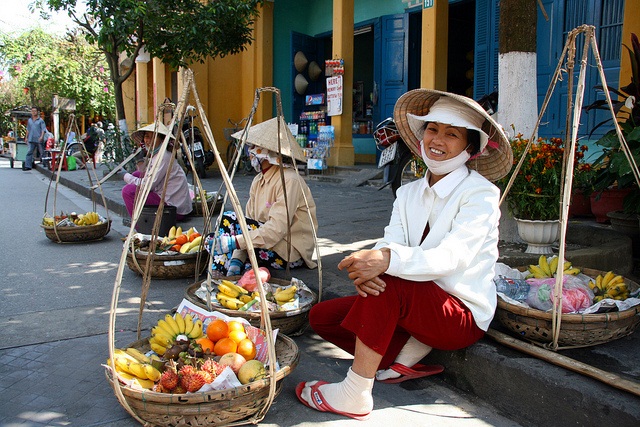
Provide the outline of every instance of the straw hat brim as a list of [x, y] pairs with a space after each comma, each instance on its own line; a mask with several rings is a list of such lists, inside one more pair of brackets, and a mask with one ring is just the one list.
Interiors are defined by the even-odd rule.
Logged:
[[305, 77], [301, 74], [297, 74], [294, 81], [294, 85], [296, 92], [300, 95], [304, 95], [309, 84], [309, 83]]
[[158, 122], [159, 123], [153, 123], [138, 129], [131, 134], [131, 138], [136, 144], [141, 145], [143, 144], [144, 136], [144, 132], [156, 132], [162, 136], [171, 135], [171, 139], [175, 139], [172, 133], [167, 126], [162, 123]]
[[[279, 153], [278, 146], [278, 119], [276, 117], [250, 127], [246, 138], [246, 142], [269, 150], [275, 153]], [[294, 158], [298, 161], [306, 163], [306, 158], [303, 151], [283, 119], [280, 120], [280, 137], [281, 155]], [[245, 132], [245, 130], [241, 130], [231, 135], [233, 137], [240, 140]]]
[[491, 118], [487, 112], [475, 101], [469, 98], [451, 93], [428, 89], [415, 89], [406, 93], [399, 98], [394, 107], [394, 120], [398, 131], [406, 144], [416, 156], [421, 156], [420, 147], [420, 140], [410, 125], [406, 113], [422, 116], [426, 115], [436, 100], [443, 96], [449, 97], [459, 102], [461, 108], [471, 108], [484, 117], [482, 129], [489, 137], [489, 143], [482, 154], [472, 157], [467, 163], [468, 167], [477, 171], [490, 181], [496, 181], [508, 174], [513, 164], [513, 155], [510, 143], [501, 126]]
[[299, 51], [295, 54], [294, 59], [294, 65], [297, 71], [299, 72], [303, 72], [308, 64], [308, 60], [305, 55], [302, 51]]
[[316, 61], [312, 61], [309, 65], [308, 73], [310, 78], [312, 81], [316, 81], [321, 77], [323, 72], [321, 68]]

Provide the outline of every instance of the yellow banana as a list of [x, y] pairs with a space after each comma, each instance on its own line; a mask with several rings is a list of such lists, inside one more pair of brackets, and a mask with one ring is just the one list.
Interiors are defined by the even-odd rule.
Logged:
[[183, 254], [187, 253], [190, 247], [190, 243], [188, 242], [187, 242], [180, 247], [179, 251], [182, 255]]
[[559, 261], [559, 257], [555, 256], [557, 257], [552, 258], [550, 262], [549, 263], [549, 267], [551, 275], [555, 274], [557, 270], [557, 268]]
[[187, 237], [190, 237], [193, 232], [195, 231], [194, 227], [192, 227], [188, 229], [186, 233]]
[[533, 274], [535, 278], [544, 278], [548, 277], [546, 274], [539, 266], [535, 265], [530, 265], [529, 267], [529, 271]]
[[172, 226], [169, 232], [167, 237], [171, 240], [175, 238], [176, 236], [176, 227], [174, 226]]
[[194, 322], [192, 317], [190, 313], [187, 313], [184, 318], [185, 326], [185, 331], [184, 331], [187, 336], [189, 336], [194, 326]]
[[146, 379], [148, 379], [143, 365], [138, 362], [129, 362], [128, 364], [128, 368], [129, 372], [139, 378]]
[[182, 227], [178, 226], [180, 227], [177, 227], [175, 233], [175, 237], [177, 237], [183, 234]]
[[193, 339], [197, 339], [203, 335], [203, 327], [202, 320], [200, 319], [196, 319], [194, 323], [194, 326], [189, 336], [189, 338]]
[[565, 260], [564, 263], [564, 270], [566, 270], [572, 268], [572, 263], [568, 261]]
[[549, 264], [545, 255], [540, 255], [539, 259], [539, 263], [538, 263], [540, 267], [546, 275], [546, 276], [551, 277], [552, 275]]
[[247, 294], [242, 294], [244, 295], [240, 295], [238, 298], [241, 302], [245, 303], [245, 304], [253, 300], [253, 297]]
[[144, 364], [143, 366], [145, 374], [149, 380], [156, 381], [160, 380], [161, 374], [159, 370], [158, 370], [150, 364]]
[[217, 299], [219, 303], [225, 307], [233, 310], [237, 310], [238, 309], [244, 305], [244, 303], [239, 300], [235, 298], [233, 298], [221, 292], [218, 292], [216, 296]]
[[602, 289], [602, 282], [603, 276], [599, 274], [596, 278], [596, 286], [598, 289]]
[[621, 275], [617, 275], [617, 276], [610, 280], [607, 286], [609, 287], [614, 286], [621, 283], [624, 283], [624, 279]]
[[124, 357], [122, 356], [114, 356], [114, 363], [116, 367], [117, 370], [120, 371], [135, 375], [130, 368], [130, 361]]
[[229, 281], [222, 281], [219, 285], [218, 283], [218, 288], [219, 292], [232, 298], [236, 298], [240, 296], [241, 294], [238, 290], [228, 285]]
[[137, 349], [132, 347], [130, 347], [126, 349], [127, 353], [132, 356], [141, 363], [150, 363], [151, 359], [143, 353]]
[[166, 352], [167, 348], [156, 343], [150, 341], [150, 345], [151, 349], [159, 355], [162, 356]]
[[179, 329], [181, 335], [185, 333], [186, 326], [185, 328], [185, 323], [184, 319], [181, 314], [176, 312], [175, 316], [174, 317]]
[[608, 285], [609, 281], [610, 281], [615, 277], [615, 273], [612, 272], [614, 271], [610, 271], [606, 273], [602, 280], [602, 285], [606, 290], [606, 288]]
[[249, 294], [249, 292], [244, 288], [231, 281], [224, 279], [221, 282], [231, 288], [235, 290], [240, 294]]
[[161, 319], [160, 319], [157, 324], [157, 328], [161, 330], [163, 334], [168, 336], [174, 339], [176, 334], [173, 329], [165, 320]]
[[199, 236], [189, 243], [189, 247], [188, 251], [191, 252], [193, 252], [199, 250], [202, 241], [202, 237], [200, 236]]
[[613, 296], [622, 295], [620, 294], [628, 293], [628, 289], [626, 285], [627, 284], [616, 284], [618, 285], [611, 286], [607, 289], [607, 293], [608, 293]]
[[174, 334], [175, 335], [177, 335], [181, 333], [178, 325], [175, 319], [170, 314], [166, 314], [164, 319], [165, 321], [170, 327]]
[[290, 286], [290, 287], [283, 289], [282, 289], [274, 294], [274, 298], [275, 298], [277, 302], [287, 302], [294, 298], [295, 294], [296, 294], [297, 288], [296, 286]]
[[596, 285], [594, 281], [592, 280], [591, 279], [588, 283], [589, 288], [592, 290], [594, 290], [596, 287]]
[[575, 275], [579, 274], [581, 270], [577, 268], [573, 267], [575, 268], [572, 268], [564, 270], [564, 274]]
[[127, 382], [130, 382], [141, 387], [145, 389], [152, 389], [155, 383], [151, 380], [139, 378], [131, 374], [122, 371], [118, 371], [117, 373], [119, 377]]

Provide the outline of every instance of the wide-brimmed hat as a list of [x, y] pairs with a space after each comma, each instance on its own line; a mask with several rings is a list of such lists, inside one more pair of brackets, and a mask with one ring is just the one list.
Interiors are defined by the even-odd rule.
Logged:
[[153, 133], [156, 132], [164, 137], [169, 134], [171, 135], [171, 139], [175, 139], [175, 138], [167, 126], [160, 122], [156, 122], [158, 123], [153, 123], [138, 129], [131, 134], [131, 139], [138, 144], [143, 144], [144, 138], [144, 133], [149, 132]]
[[299, 72], [303, 72], [308, 64], [308, 60], [305, 54], [301, 51], [299, 51], [295, 54], [294, 59], [294, 65], [297, 71]]
[[304, 95], [309, 84], [308, 80], [301, 74], [297, 74], [294, 80], [294, 85], [296, 92], [300, 95]]
[[[481, 138], [481, 152], [473, 156], [467, 163], [468, 167], [477, 171], [490, 181], [495, 181], [507, 175], [513, 164], [513, 155], [510, 143], [501, 126], [493, 120], [489, 114], [474, 100], [460, 95], [429, 89], [416, 89], [406, 93], [399, 98], [394, 107], [394, 121], [399, 132], [406, 144], [416, 156], [421, 156], [420, 143], [423, 137], [424, 126], [427, 121], [439, 122], [465, 128], [478, 130]], [[447, 97], [439, 107], [432, 109], [435, 103], [443, 97]]]
[[323, 72], [322, 68], [320, 67], [316, 61], [311, 61], [308, 68], [308, 72], [309, 76], [312, 81], [316, 81], [322, 76]]
[[[278, 154], [278, 119], [275, 117], [264, 122], [251, 126], [248, 131], [246, 142], [269, 150]], [[284, 119], [281, 119], [280, 126], [280, 135], [281, 155], [295, 158], [297, 161], [306, 162], [306, 158], [302, 149], [291, 132]], [[235, 139], [241, 139], [245, 131], [244, 130], [231, 134]]]

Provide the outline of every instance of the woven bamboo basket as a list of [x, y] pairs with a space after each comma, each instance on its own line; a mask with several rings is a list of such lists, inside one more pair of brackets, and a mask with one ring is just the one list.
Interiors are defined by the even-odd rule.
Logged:
[[[269, 312], [271, 323], [273, 329], [279, 329], [279, 333], [291, 336], [298, 335], [304, 331], [308, 324], [308, 316], [310, 308], [317, 303], [318, 297], [316, 293], [312, 291], [313, 297], [311, 303], [304, 306], [299, 309], [279, 312]], [[246, 312], [228, 309], [219, 305], [215, 305], [215, 310], [223, 313], [229, 316], [246, 318], [252, 326], [260, 327], [261, 317], [260, 312]], [[208, 310], [207, 306], [195, 293], [204, 281], [198, 281], [187, 288], [185, 292], [185, 299], [204, 309]], [[268, 282], [282, 286], [288, 286], [291, 282], [281, 279], [271, 278]], [[232, 281], [238, 281], [241, 276], [230, 276], [225, 278]]]
[[[634, 332], [640, 322], [640, 305], [623, 311], [595, 314], [562, 314], [558, 342], [558, 346], [574, 346], [581, 347], [598, 345], [624, 337]], [[507, 303], [498, 297], [498, 305], [496, 316], [500, 323], [513, 332], [526, 339], [541, 343], [549, 343], [553, 341], [552, 328], [553, 313]], [[581, 268], [582, 272], [591, 277], [606, 273], [599, 270]], [[625, 282], [630, 290], [636, 290], [640, 286], [635, 282], [625, 278]], [[527, 267], [519, 267], [523, 272]]]
[[[160, 279], [173, 279], [193, 277], [196, 273], [200, 275], [204, 272], [208, 264], [208, 252], [201, 251], [199, 263], [196, 268], [198, 253], [167, 255], [155, 255], [151, 261], [150, 270], [150, 274], [151, 278]], [[136, 252], [134, 257], [129, 249], [127, 254], [126, 261], [129, 268], [136, 273], [144, 276], [148, 255], [145, 253]]]
[[[258, 412], [264, 405], [269, 393], [269, 377], [236, 388], [217, 391], [201, 392], [185, 394], [177, 394], [161, 393], [148, 390], [136, 389], [123, 385], [121, 389], [128, 404], [138, 417], [152, 425], [163, 426], [217, 426], [224, 425], [250, 417]], [[279, 369], [276, 373], [276, 395], [280, 392], [282, 385], [282, 379], [295, 369], [299, 361], [299, 352], [294, 340], [279, 334], [275, 344], [276, 358], [279, 364]], [[149, 351], [148, 340], [140, 340], [128, 346], [137, 348], [144, 352]], [[110, 369], [105, 369], [106, 376], [112, 387], [116, 387]]]
[[[207, 204], [211, 215], [219, 211], [222, 205], [223, 200], [222, 197], [218, 197], [216, 193], [207, 198]], [[204, 216], [203, 204], [198, 202], [193, 201], [192, 204], [192, 211], [190, 215], [195, 216]]]
[[45, 235], [51, 240], [58, 243], [85, 242], [99, 240], [106, 236], [110, 230], [111, 220], [108, 220], [99, 224], [86, 226], [63, 226], [57, 227], [41, 225], [45, 232]]

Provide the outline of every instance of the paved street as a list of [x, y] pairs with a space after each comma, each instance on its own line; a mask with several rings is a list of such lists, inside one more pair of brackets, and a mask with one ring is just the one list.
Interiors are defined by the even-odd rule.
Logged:
[[[103, 241], [89, 243], [57, 244], [47, 239], [40, 225], [50, 180], [38, 171], [23, 172], [18, 168], [10, 169], [8, 160], [0, 158], [0, 225], [5, 245], [2, 257], [0, 312], [0, 426], [133, 426], [138, 424], [118, 403], [100, 365], [107, 359], [108, 323], [114, 281], [122, 249], [122, 238], [129, 230], [122, 225], [122, 218], [112, 212], [113, 228]], [[341, 186], [328, 182], [310, 181], [310, 187], [318, 205], [319, 233], [322, 259], [323, 299], [352, 293], [346, 274], [336, 270], [336, 264], [346, 252], [370, 246], [380, 235], [390, 213], [392, 198], [390, 190], [377, 191], [374, 187]], [[376, 384], [374, 391], [375, 409], [370, 421], [359, 425], [519, 426], [473, 395], [468, 395], [446, 382], [443, 375], [396, 385]], [[293, 390], [298, 381], [317, 379], [332, 381], [341, 380], [350, 364], [350, 356], [323, 342], [311, 330], [294, 339], [300, 350], [300, 364], [284, 381], [284, 387], [260, 426], [357, 425], [358, 421], [307, 409], [296, 400]], [[116, 346], [124, 346], [135, 339], [141, 279], [125, 266], [119, 300], [116, 330]], [[153, 280], [144, 313], [143, 336], [155, 322], [179, 303], [192, 280]], [[83, 212], [92, 210], [91, 200], [65, 187], [51, 185], [46, 212], [72, 211]], [[318, 271], [301, 270], [293, 273], [317, 291]], [[251, 177], [239, 176], [234, 180], [241, 202], [246, 200]], [[206, 191], [217, 191], [221, 179], [213, 177], [205, 181]], [[183, 225], [200, 227], [202, 218], [191, 218]], [[110, 191], [117, 194], [118, 181]], [[83, 170], [63, 174], [86, 174]]]

